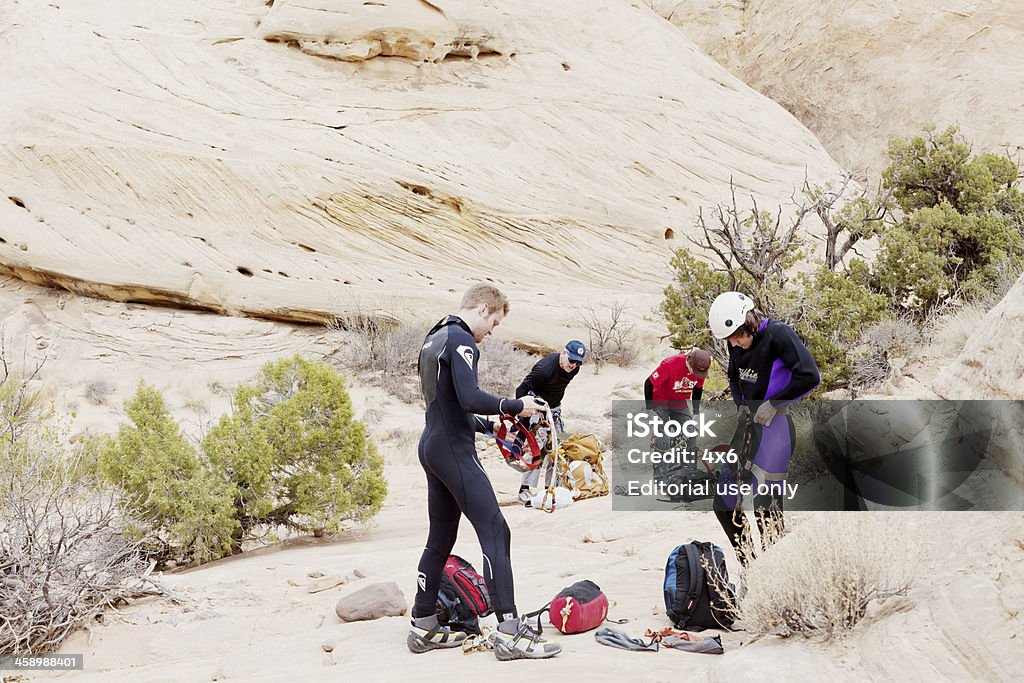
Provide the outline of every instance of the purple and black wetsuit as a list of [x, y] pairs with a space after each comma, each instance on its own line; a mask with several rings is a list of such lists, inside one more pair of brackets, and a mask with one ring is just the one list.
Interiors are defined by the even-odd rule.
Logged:
[[[782, 411], [791, 403], [806, 396], [820, 383], [820, 375], [813, 357], [792, 328], [777, 320], [765, 319], [754, 336], [749, 350], [730, 345], [728, 374], [731, 393], [737, 406], [746, 405], [754, 415], [765, 399]], [[775, 417], [768, 426], [751, 423], [750, 444], [751, 472], [754, 486], [767, 483], [772, 493], [754, 497], [754, 509], [773, 507], [781, 514], [783, 486], [795, 445], [795, 431], [792, 418], [783, 412]], [[735, 510], [738, 500], [733, 496], [715, 496], [714, 507], [732, 542], [736, 545], [735, 531], [740, 529], [733, 523], [731, 511]], [[720, 481], [735, 481], [735, 475], [724, 469]]]

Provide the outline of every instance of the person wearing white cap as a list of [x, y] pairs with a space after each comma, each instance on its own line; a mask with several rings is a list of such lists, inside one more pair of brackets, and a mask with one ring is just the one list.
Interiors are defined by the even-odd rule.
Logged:
[[[543, 399], [550, 406], [553, 422], [552, 428], [556, 430], [556, 434], [560, 436], [564, 430], [561, 414], [561, 405], [567, 386], [578, 374], [588, 352], [584, 344], [577, 340], [570, 340], [561, 351], [549, 354], [536, 363], [516, 390], [516, 398], [533, 395]], [[539, 484], [540, 468], [522, 474], [519, 499], [525, 506], [530, 507], [532, 498], [531, 489]], [[547, 441], [547, 434], [542, 434], [538, 441], [543, 443]], [[530, 421], [534, 425], [539, 418], [539, 414]]]
[[[739, 411], [742, 424], [748, 424], [749, 447], [745, 451], [751, 463], [752, 484], [756, 487], [767, 483], [770, 493], [753, 497], [753, 508], [764, 539], [767, 518], [771, 517], [780, 528], [782, 524], [783, 493], [789, 464], [795, 445], [795, 431], [792, 419], [786, 412], [789, 404], [806, 396], [820, 384], [820, 373], [809, 350], [789, 325], [767, 317], [756, 309], [753, 299], [740, 292], [730, 291], [717, 296], [709, 310], [709, 327], [714, 337], [727, 341], [729, 354], [728, 376], [731, 393]], [[746, 516], [733, 514], [739, 501], [736, 497], [716, 495], [713, 508], [731, 543], [739, 551], [741, 541], [748, 532]], [[723, 469], [719, 481], [735, 479], [736, 473]], [[751, 559], [740, 556], [742, 563]]]

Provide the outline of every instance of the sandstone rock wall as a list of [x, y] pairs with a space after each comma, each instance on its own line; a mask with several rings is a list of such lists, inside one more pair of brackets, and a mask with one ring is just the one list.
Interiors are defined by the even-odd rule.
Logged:
[[800, 0], [645, 0], [655, 11], [683, 29], [691, 40], [751, 86], [780, 103], [814, 132], [836, 160], [845, 166], [877, 172], [883, 167], [886, 138], [911, 134], [930, 121], [941, 127], [958, 122], [976, 150], [1005, 151], [1018, 156], [1024, 144], [1024, 69], [1024, 12], [1018, 0], [949, 0], [942, 2], [881, 0], [804, 2]]
[[385, 1], [298, 0], [158, 3], [101, 0], [76, 5], [29, 2], [7, 7], [0, 49], [4, 62], [0, 108], [0, 274], [122, 301], [154, 302], [284, 320], [319, 321], [353, 301], [398, 297], [410, 307], [448, 308], [470, 281], [490, 277], [540, 320], [564, 314], [564, 292], [574, 301], [625, 298], [644, 311], [655, 305], [667, 277], [669, 248], [679, 246], [699, 206], [722, 198], [732, 177], [744, 193], [773, 204], [784, 203], [804, 176], [829, 177], [837, 168], [812, 134], [780, 107], [743, 84], [647, 7], [619, 0]]

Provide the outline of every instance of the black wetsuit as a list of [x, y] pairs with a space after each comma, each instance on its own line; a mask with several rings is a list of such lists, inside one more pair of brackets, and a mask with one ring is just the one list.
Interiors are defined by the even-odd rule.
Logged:
[[501, 399], [479, 389], [477, 381], [478, 350], [469, 326], [458, 316], [450, 316], [438, 322], [428, 333], [420, 352], [418, 366], [426, 408], [425, 427], [419, 442], [418, 456], [427, 478], [429, 526], [427, 541], [419, 563], [418, 587], [412, 617], [422, 617], [434, 613], [443, 567], [455, 543], [461, 515], [466, 515], [476, 531], [483, 554], [482, 570], [499, 621], [516, 616], [510, 550], [510, 530], [499, 508], [491, 483], [477, 457], [474, 441], [476, 433], [490, 426], [476, 415], [517, 414], [523, 410], [523, 401], [516, 399]]
[[[780, 410], [809, 393], [820, 383], [820, 375], [813, 357], [791, 327], [777, 320], [765, 319], [754, 336], [750, 348], [746, 349], [730, 345], [728, 374], [731, 393], [737, 406], [747, 406], [753, 416], [765, 399]], [[791, 416], [779, 413], [768, 426], [750, 422], [747, 453], [751, 461], [751, 477], [748, 481], [753, 487], [764, 485], [770, 489], [769, 493], [752, 497], [754, 510], [763, 533], [766, 510], [781, 522], [784, 484], [790, 460], [795, 447], [795, 430]], [[738, 497], [716, 495], [713, 505], [719, 520], [734, 546], [738, 545], [745, 531], [746, 517], [732, 514], [739, 502]], [[736, 473], [723, 468], [719, 483], [736, 483]]]

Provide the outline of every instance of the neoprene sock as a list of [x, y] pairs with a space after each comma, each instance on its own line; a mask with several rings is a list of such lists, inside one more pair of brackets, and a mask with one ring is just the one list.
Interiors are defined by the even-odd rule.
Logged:
[[413, 617], [412, 620], [414, 626], [418, 628], [424, 629], [429, 631], [439, 626], [439, 622], [436, 613], [422, 617]]
[[518, 616], [501, 622], [498, 626], [498, 630], [503, 633], [510, 635], [515, 635], [518, 631], [522, 622]]

